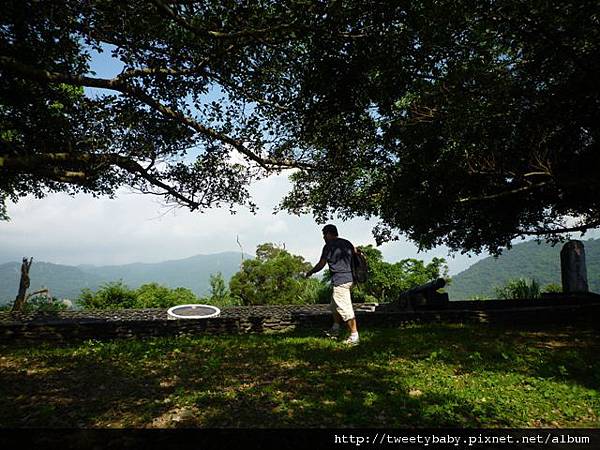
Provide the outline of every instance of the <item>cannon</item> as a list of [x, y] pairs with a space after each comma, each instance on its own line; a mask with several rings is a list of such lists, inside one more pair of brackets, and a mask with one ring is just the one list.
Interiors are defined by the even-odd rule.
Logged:
[[437, 291], [446, 285], [446, 280], [442, 278], [439, 278], [428, 283], [424, 284], [403, 292], [400, 294], [399, 303], [407, 308], [408, 304], [412, 307], [423, 307], [432, 308], [445, 307], [449, 301], [449, 297], [447, 293], [439, 293]]

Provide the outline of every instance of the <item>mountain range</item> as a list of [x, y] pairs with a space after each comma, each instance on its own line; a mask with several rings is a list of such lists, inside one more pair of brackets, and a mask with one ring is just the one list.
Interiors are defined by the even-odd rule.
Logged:
[[[132, 289], [146, 283], [155, 282], [172, 288], [185, 287], [190, 289], [199, 296], [206, 295], [210, 288], [210, 275], [221, 272], [226, 281], [241, 268], [242, 254], [237, 252], [226, 252], [216, 254], [192, 256], [188, 258], [157, 263], [136, 263], [124, 265], [95, 266], [91, 265], [72, 266], [33, 261], [30, 271], [31, 284], [29, 293], [45, 287], [49, 289], [52, 297], [74, 299], [79, 296], [83, 288], [96, 289], [104, 283], [121, 280]], [[14, 301], [19, 286], [21, 262], [10, 262], [0, 265], [0, 304]]]
[[[238, 252], [225, 252], [216, 254], [193, 256], [188, 258], [157, 263], [141, 263], [101, 266], [86, 265], [72, 266], [34, 261], [30, 271], [31, 284], [29, 293], [47, 286], [52, 296], [60, 298], [76, 299], [83, 288], [96, 289], [104, 283], [121, 280], [132, 289], [146, 283], [155, 282], [172, 288], [181, 287], [189, 288], [199, 296], [208, 295], [210, 274], [221, 272], [226, 281], [239, 270], [243, 255]], [[477, 262], [464, 271], [452, 277], [452, 283], [446, 288], [451, 300], [469, 299], [475, 297], [495, 297], [494, 288], [505, 284], [508, 280], [520, 278], [533, 278], [543, 287], [552, 283], [561, 284], [560, 261], [561, 245], [553, 246], [529, 241], [515, 245], [497, 258], [487, 257]], [[14, 301], [19, 285], [21, 262], [0, 263], [0, 305]], [[588, 273], [588, 281], [591, 292], [600, 292], [600, 239], [584, 241]]]

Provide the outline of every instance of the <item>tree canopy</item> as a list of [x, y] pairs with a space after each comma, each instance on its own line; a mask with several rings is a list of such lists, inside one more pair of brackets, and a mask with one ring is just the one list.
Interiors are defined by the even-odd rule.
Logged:
[[434, 257], [428, 265], [422, 260], [410, 258], [391, 263], [384, 261], [381, 251], [370, 245], [365, 246], [359, 246], [360, 251], [364, 254], [368, 262], [369, 274], [367, 282], [363, 284], [358, 284], [354, 286], [353, 298], [384, 303], [398, 300], [403, 292], [434, 280], [442, 276], [449, 281], [448, 270], [445, 259]]
[[300, 256], [294, 255], [270, 243], [258, 245], [256, 252], [256, 258], [245, 260], [240, 271], [231, 278], [229, 285], [232, 297], [240, 298], [242, 305], [288, 304], [301, 304], [315, 302], [315, 291], [319, 284], [317, 280], [304, 278], [304, 274], [311, 268], [311, 264], [307, 262]]
[[180, 287], [173, 289], [153, 282], [141, 285], [136, 289], [131, 289], [121, 281], [106, 283], [99, 289], [94, 292], [87, 288], [83, 289], [77, 302], [79, 306], [85, 309], [119, 309], [142, 308], [167, 308], [183, 304], [190, 304], [197, 303], [198, 299], [194, 293], [189, 289]]
[[[496, 252], [519, 235], [554, 238], [567, 231], [582, 231], [600, 225], [600, 199], [598, 195], [600, 111], [600, 5], [595, 1], [519, 1], [491, 2], [428, 0], [394, 2], [310, 1], [291, 0], [244, 2], [230, 1], [52, 1], [14, 0], [5, 2], [0, 24], [0, 196], [14, 200], [23, 195], [62, 191], [113, 195], [121, 185], [164, 196], [167, 201], [198, 210], [217, 205], [254, 207], [246, 189], [252, 181], [289, 167], [294, 170], [292, 191], [283, 199], [281, 207], [295, 213], [310, 212], [320, 221], [330, 217], [379, 217], [381, 222], [374, 231], [379, 243], [404, 234], [425, 249], [444, 244], [455, 250]], [[124, 69], [110, 80], [89, 72], [92, 51], [109, 51]], [[7, 216], [0, 200], [0, 218]]]

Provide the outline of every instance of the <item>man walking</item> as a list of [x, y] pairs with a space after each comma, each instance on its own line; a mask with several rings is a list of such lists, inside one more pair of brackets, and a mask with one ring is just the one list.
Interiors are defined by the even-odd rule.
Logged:
[[338, 237], [338, 233], [337, 228], [330, 224], [325, 226], [322, 230], [325, 243], [319, 263], [312, 269], [305, 274], [307, 278], [318, 272], [328, 263], [332, 277], [333, 293], [331, 305], [334, 323], [332, 327], [326, 334], [331, 337], [338, 337], [340, 332], [340, 325], [345, 322], [350, 332], [350, 337], [344, 342], [351, 345], [355, 345], [359, 343], [359, 338], [354, 311], [352, 306], [350, 290], [353, 280], [352, 270], [351, 266], [352, 256], [356, 251], [353, 245], [348, 240]]

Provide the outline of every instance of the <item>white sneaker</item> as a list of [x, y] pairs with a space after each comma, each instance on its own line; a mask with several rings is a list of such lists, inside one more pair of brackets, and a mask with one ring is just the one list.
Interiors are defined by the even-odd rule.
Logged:
[[359, 344], [359, 338], [355, 338], [349, 337], [347, 339], [342, 342], [347, 345], [354, 346]]

